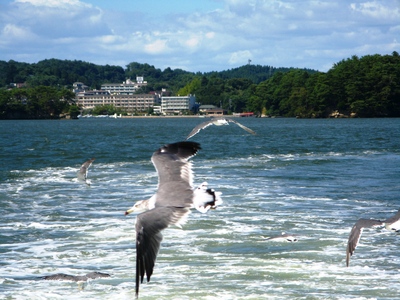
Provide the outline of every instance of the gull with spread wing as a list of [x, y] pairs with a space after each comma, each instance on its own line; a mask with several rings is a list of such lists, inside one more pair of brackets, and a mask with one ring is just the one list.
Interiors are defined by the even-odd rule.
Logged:
[[221, 202], [220, 193], [212, 191], [210, 195], [207, 184], [201, 185], [196, 189], [192, 189], [193, 172], [192, 174], [191, 164], [188, 160], [200, 150], [200, 144], [193, 142], [184, 141], [163, 146], [153, 153], [151, 160], [157, 171], [158, 175], [158, 188], [156, 193], [150, 199], [139, 201], [129, 210], [124, 214], [128, 214], [133, 211], [145, 211], [137, 215], [136, 224], [136, 297], [138, 297], [140, 283], [143, 283], [144, 275], [150, 281], [162, 239], [161, 231], [171, 225], [175, 225], [181, 227], [186, 221], [186, 219], [192, 207], [204, 212], [211, 208], [215, 208]]
[[233, 123], [237, 125], [246, 131], [254, 135], [256, 134], [253, 130], [249, 128], [230, 118], [222, 117], [214, 117], [209, 120], [198, 125], [192, 130], [186, 138], [186, 140], [187, 140], [197, 134], [200, 130], [208, 127], [212, 125], [220, 126], [225, 125], [229, 125], [229, 123]]
[[352, 228], [350, 233], [346, 250], [346, 266], [349, 267], [350, 258], [353, 254], [359, 242], [364, 228], [368, 228], [381, 227], [385, 226], [386, 229], [390, 231], [400, 231], [400, 209], [395, 215], [383, 221], [371, 219], [366, 219], [362, 218], [358, 220]]

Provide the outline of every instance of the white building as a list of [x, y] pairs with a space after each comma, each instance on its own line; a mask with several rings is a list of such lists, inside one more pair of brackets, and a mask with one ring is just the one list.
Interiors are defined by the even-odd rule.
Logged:
[[97, 106], [112, 105], [117, 108], [121, 108], [122, 110], [128, 113], [143, 112], [147, 112], [151, 108], [153, 108], [155, 102], [157, 102], [157, 95], [145, 94], [135, 94], [131, 95], [121, 94], [111, 94], [107, 91], [101, 90], [93, 90], [86, 92], [81, 92], [76, 94], [76, 98], [78, 105], [85, 109], [92, 109]]
[[162, 114], [166, 115], [171, 114], [178, 114], [183, 112], [187, 112], [193, 109], [195, 104], [196, 98], [194, 95], [190, 95], [186, 96], [167, 96], [169, 97], [162, 96], [161, 99], [161, 110]]
[[145, 86], [147, 85], [147, 81], [144, 81], [142, 76], [137, 76], [136, 78], [136, 82], [134, 82], [130, 79], [128, 79], [122, 83], [106, 83], [101, 85], [101, 89], [107, 91], [111, 94], [120, 94], [131, 95], [135, 93], [140, 87]]

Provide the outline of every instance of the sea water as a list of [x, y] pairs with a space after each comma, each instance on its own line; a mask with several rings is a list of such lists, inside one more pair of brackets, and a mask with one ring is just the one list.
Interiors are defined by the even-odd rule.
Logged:
[[[201, 144], [202, 150], [192, 159], [195, 185], [207, 181], [210, 187], [223, 193], [224, 204], [205, 215], [193, 210], [183, 228], [171, 227], [163, 231], [164, 237], [151, 281], [140, 286], [141, 299], [397, 299], [400, 291], [400, 235], [381, 229], [366, 229], [348, 267], [345, 263], [347, 239], [352, 226], [360, 218], [384, 219], [395, 214], [400, 207], [400, 119], [285, 119], [240, 118], [236, 120], [256, 131], [257, 135], [251, 135], [232, 123], [228, 126], [206, 128], [190, 139]], [[160, 118], [123, 119], [93, 118], [65, 121], [0, 121], [0, 299], [133, 299], [135, 292], [135, 215], [124, 216], [124, 211], [138, 200], [150, 197], [157, 189], [157, 174], [150, 160], [152, 153], [164, 144], [184, 140], [193, 127], [207, 119], [201, 118]], [[92, 280], [81, 286], [74, 282], [40, 280], [41, 276], [59, 273], [82, 275], [93, 271], [109, 273], [111, 277]], [[96, 158], [89, 171], [90, 187], [77, 181], [76, 174], [83, 161]], [[273, 241], [265, 239], [283, 233], [297, 234], [299, 242]]]

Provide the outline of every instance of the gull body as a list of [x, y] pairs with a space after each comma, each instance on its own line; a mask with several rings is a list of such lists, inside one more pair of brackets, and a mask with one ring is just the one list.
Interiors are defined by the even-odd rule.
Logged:
[[[208, 188], [208, 182], [204, 182], [192, 191], [194, 192], [193, 203], [191, 204], [191, 208], [194, 208], [203, 213], [205, 213], [210, 209], [214, 209], [223, 203], [223, 199], [219, 196], [223, 193], [214, 191], [214, 189]], [[140, 213], [146, 211], [155, 207], [155, 194], [152, 197], [146, 200], [140, 200], [135, 203], [132, 207], [125, 212], [125, 216], [131, 213]]]
[[281, 241], [296, 242], [298, 241], [298, 237], [296, 235], [290, 234], [283, 232], [281, 233], [283, 234], [267, 238], [266, 240], [273, 241]]

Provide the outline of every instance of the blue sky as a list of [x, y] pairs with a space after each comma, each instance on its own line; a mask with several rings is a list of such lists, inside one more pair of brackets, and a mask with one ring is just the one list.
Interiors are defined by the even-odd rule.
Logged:
[[50, 58], [86, 61], [102, 65], [119, 65], [124, 67], [131, 62], [147, 63], [163, 70], [168, 67], [173, 69], [178, 68], [193, 72], [220, 71], [238, 67], [248, 63], [278, 67], [289, 67], [310, 68], [322, 71], [328, 71], [333, 64], [354, 55], [361, 56], [371, 54], [390, 54], [394, 51], [400, 52], [400, 0], [367, 1], [363, 0], [298, 0], [172, 0], [168, 1], [106, 0], [1, 0], [0, 5], [0, 60], [12, 60], [31, 63]]

